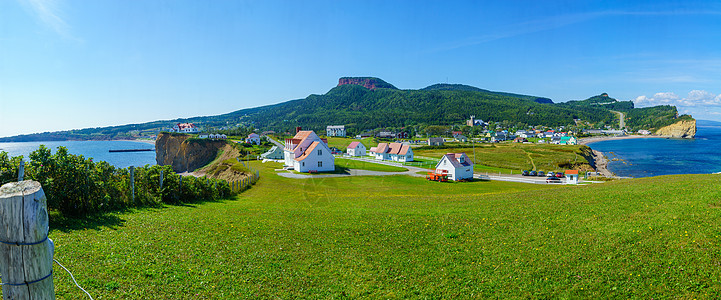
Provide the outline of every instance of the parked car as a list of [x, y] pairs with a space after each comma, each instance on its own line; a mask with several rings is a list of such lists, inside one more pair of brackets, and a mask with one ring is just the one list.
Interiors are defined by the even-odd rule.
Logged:
[[525, 170], [523, 170], [521, 175], [524, 176], [529, 176], [529, 171]]
[[532, 171], [530, 171], [529, 176], [537, 176], [537, 172], [534, 170]]
[[557, 172], [555, 175], [556, 178], [563, 178], [564, 176], [564, 174], [560, 172]]
[[547, 176], [550, 177], [555, 177], [555, 173], [552, 171], [551, 171], [547, 173]]
[[538, 171], [537, 176], [541, 177], [545, 176], [545, 173], [542, 171]]
[[561, 183], [561, 179], [556, 177], [548, 177], [546, 180], [547, 183]]

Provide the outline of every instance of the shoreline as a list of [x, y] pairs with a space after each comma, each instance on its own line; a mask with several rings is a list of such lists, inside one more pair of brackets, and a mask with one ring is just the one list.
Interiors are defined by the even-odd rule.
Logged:
[[588, 137], [579, 139], [578, 142], [579, 145], [586, 145], [597, 142], [615, 140], [637, 139], [646, 138], [656, 138], [671, 139], [667, 136], [647, 135], [625, 135], [623, 136], [606, 136]]

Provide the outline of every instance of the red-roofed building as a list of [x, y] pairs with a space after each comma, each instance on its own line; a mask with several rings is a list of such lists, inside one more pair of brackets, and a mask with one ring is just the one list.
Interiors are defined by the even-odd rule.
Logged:
[[290, 167], [299, 172], [320, 172], [335, 171], [334, 158], [326, 141], [320, 138], [312, 131], [300, 131], [292, 138], [285, 140], [284, 155], [284, 159], [285, 165]]
[[366, 148], [362, 143], [358, 141], [353, 141], [347, 148], [347, 154], [351, 156], [365, 156], [366, 154]]
[[198, 133], [199, 131], [196, 126], [192, 123], [178, 123], [170, 130], [171, 132], [194, 133]]
[[436, 174], [448, 174], [448, 179], [456, 181], [461, 180], [467, 180], [473, 178], [473, 163], [465, 153], [448, 153], [443, 156], [436, 166]]
[[407, 145], [400, 143], [379, 143], [377, 147], [371, 148], [371, 153], [376, 159], [403, 162], [408, 162], [413, 161], [413, 152], [409, 145]]
[[577, 170], [567, 170], [564, 172], [566, 179], [566, 184], [578, 184], [579, 175], [579, 171]]

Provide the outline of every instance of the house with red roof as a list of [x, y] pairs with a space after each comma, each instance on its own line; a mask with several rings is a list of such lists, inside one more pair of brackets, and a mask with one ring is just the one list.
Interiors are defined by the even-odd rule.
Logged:
[[577, 170], [566, 170], [564, 173], [566, 180], [566, 184], [578, 184], [579, 175], [579, 171]]
[[370, 152], [376, 159], [403, 162], [409, 162], [413, 161], [413, 152], [409, 145], [406, 145], [402, 143], [379, 143], [377, 147], [373, 147]]
[[461, 180], [467, 180], [473, 178], [473, 163], [465, 153], [446, 153], [441, 159], [436, 166], [436, 174], [448, 174], [448, 179], [456, 181]]
[[186, 133], [198, 133], [199, 131], [197, 127], [192, 123], [178, 123], [169, 131], [173, 132]]
[[362, 143], [358, 141], [353, 141], [347, 148], [347, 154], [351, 156], [365, 156], [366, 154], [366, 148]]
[[328, 147], [327, 140], [319, 138], [313, 131], [300, 131], [292, 138], [285, 140], [284, 155], [284, 162], [287, 167], [291, 167], [298, 172], [326, 172], [335, 170], [334, 160], [335, 158], [332, 154], [330, 148]]
[[246, 143], [257, 145], [260, 145], [260, 137], [259, 135], [255, 133], [252, 133], [248, 135], [248, 136], [245, 140]]

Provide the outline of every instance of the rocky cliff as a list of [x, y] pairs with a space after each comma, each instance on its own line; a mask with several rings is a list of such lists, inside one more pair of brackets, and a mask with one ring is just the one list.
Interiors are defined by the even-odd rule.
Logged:
[[381, 79], [373, 77], [343, 77], [339, 79], [338, 86], [349, 84], [359, 85], [365, 87], [369, 89], [374, 90], [378, 88], [385, 88], [398, 89], [394, 86], [386, 82]]
[[191, 136], [186, 134], [168, 133], [159, 133], [155, 143], [156, 153], [156, 161], [158, 165], [171, 165], [175, 172], [182, 172], [191, 171], [204, 166], [215, 159], [219, 149], [226, 145], [226, 141], [222, 140], [215, 140], [191, 138]]
[[694, 138], [696, 131], [696, 120], [693, 119], [689, 120], [684, 120], [661, 128], [656, 131], [656, 135], [671, 137], [676, 138]]

